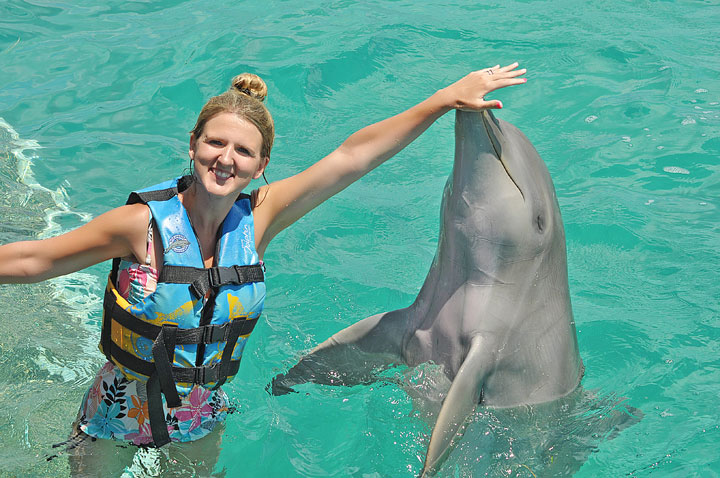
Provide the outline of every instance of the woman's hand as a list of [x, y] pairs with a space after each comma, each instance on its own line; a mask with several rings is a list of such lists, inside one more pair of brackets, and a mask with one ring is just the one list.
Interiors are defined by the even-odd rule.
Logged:
[[527, 69], [517, 69], [518, 62], [504, 67], [497, 65], [491, 68], [475, 71], [449, 86], [442, 91], [448, 98], [449, 105], [455, 109], [468, 110], [499, 109], [503, 107], [501, 102], [497, 100], [487, 101], [483, 98], [490, 92], [505, 87], [525, 83], [527, 78], [518, 78], [526, 73]]

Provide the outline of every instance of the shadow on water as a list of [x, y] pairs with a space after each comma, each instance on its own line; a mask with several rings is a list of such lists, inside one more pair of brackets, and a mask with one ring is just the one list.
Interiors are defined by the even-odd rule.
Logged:
[[[644, 415], [642, 411], [625, 403], [625, 399], [585, 389], [581, 385], [573, 393], [552, 402], [511, 408], [491, 408], [479, 406], [467, 425], [461, 438], [455, 438], [454, 447], [438, 472], [437, 477], [546, 477], [573, 476], [604, 441], [613, 439], [625, 429], [639, 422]], [[412, 398], [414, 415], [425, 421], [432, 430], [443, 400], [450, 385], [441, 368], [430, 363], [404, 371], [403, 387]], [[423, 440], [423, 447], [427, 447], [430, 437], [428, 433]]]
[[[88, 311], [99, 310], [99, 298], [94, 291], [94, 278], [82, 273], [38, 284], [0, 285], [0, 441], [3, 445], [0, 449], [1, 476], [62, 476], [67, 463], [62, 460], [47, 463], [44, 456], [51, 451], [51, 444], [66, 440], [86, 383], [94, 374], [100, 355], [89, 353], [98, 339], [89, 322], [94, 319]], [[37, 158], [35, 152], [39, 147], [35, 142], [22, 140], [12, 128], [0, 118], [0, 244], [43, 237], [62, 231], [68, 226], [75, 227], [88, 219], [85, 215], [73, 212], [65, 204], [63, 191], [50, 191], [36, 182], [31, 171], [32, 160]]]

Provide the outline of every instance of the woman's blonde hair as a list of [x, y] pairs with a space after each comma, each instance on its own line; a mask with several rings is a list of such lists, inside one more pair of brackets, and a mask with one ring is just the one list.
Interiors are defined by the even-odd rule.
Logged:
[[253, 123], [261, 133], [262, 138], [261, 157], [269, 158], [274, 139], [274, 123], [271, 115], [263, 103], [267, 95], [267, 87], [265, 83], [259, 76], [249, 73], [242, 73], [232, 79], [230, 88], [223, 94], [213, 97], [205, 104], [200, 113], [193, 129], [190, 133], [199, 138], [203, 131], [205, 124], [212, 118], [221, 113], [228, 112], [233, 113]]

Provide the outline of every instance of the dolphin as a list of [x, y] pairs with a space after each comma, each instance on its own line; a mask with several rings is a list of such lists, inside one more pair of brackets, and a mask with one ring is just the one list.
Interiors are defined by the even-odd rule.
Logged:
[[480, 112], [456, 111], [454, 167], [443, 191], [438, 248], [426, 279], [415, 301], [409, 307], [368, 317], [339, 332], [315, 348], [288, 371], [272, 379], [272, 394], [288, 393], [296, 385], [307, 382], [343, 385], [371, 382], [378, 371], [402, 362], [412, 367], [428, 361], [441, 365], [452, 383], [442, 405], [431, 436], [422, 475], [435, 473], [464, 429], [464, 424], [477, 406], [506, 407], [544, 403], [566, 396], [578, 388], [583, 374], [569, 292], [564, 229], [554, 187], [546, 165], [525, 135], [516, 126], [497, 118], [488, 110]]

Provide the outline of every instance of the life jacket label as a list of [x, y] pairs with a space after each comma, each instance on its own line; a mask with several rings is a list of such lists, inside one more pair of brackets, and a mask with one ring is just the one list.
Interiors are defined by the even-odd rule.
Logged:
[[164, 251], [164, 255], [171, 251], [177, 253], [183, 253], [187, 251], [190, 245], [190, 241], [184, 235], [180, 234], [174, 234], [170, 239], [168, 247]]

